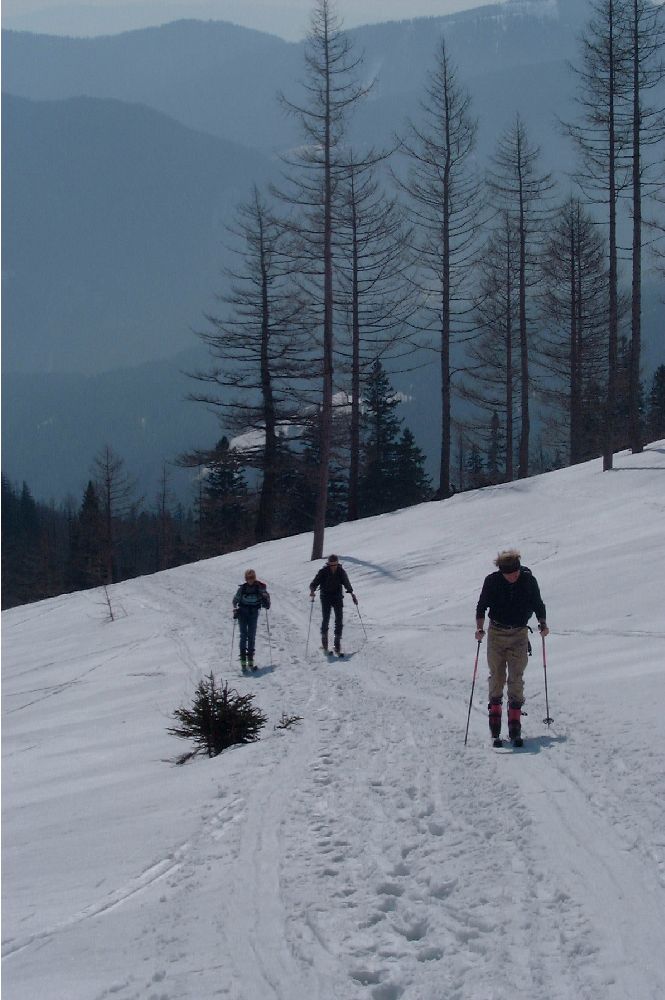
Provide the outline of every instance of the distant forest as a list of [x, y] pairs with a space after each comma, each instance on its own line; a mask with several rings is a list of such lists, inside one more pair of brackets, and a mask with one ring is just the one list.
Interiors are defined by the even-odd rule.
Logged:
[[[161, 493], [150, 504], [138, 496], [121, 458], [106, 447], [95, 459], [93, 473], [79, 505], [48, 505], [35, 501], [26, 482], [19, 487], [2, 478], [2, 609], [74, 591], [97, 587], [247, 547], [255, 542], [260, 493], [248, 485], [247, 479], [255, 473], [256, 453], [232, 450], [223, 437], [214, 450], [201, 457], [198, 498], [189, 510], [171, 500], [165, 467]], [[359, 517], [366, 517], [440, 498], [424, 472], [424, 458], [407, 427], [403, 429], [394, 414], [397, 401], [381, 368], [374, 370], [373, 395], [364, 423]], [[316, 431], [310, 425], [296, 449], [285, 441], [280, 450], [280, 472], [275, 511], [275, 538], [312, 530], [318, 465]], [[498, 441], [482, 452], [476, 444], [459, 453], [453, 492], [471, 490], [505, 481], [497, 465]], [[336, 418], [336, 457], [329, 486], [328, 525], [334, 525], [348, 519], [348, 457], [342, 444], [348, 429], [348, 414], [342, 407]], [[642, 407], [645, 440], [665, 439], [665, 364], [657, 370]], [[601, 422], [599, 418], [590, 427], [583, 461], [600, 454]], [[534, 474], [563, 466], [563, 456], [540, 454], [534, 462]], [[628, 413], [624, 389], [618, 421], [622, 443], [628, 444]], [[182, 456], [191, 465], [195, 456]]]

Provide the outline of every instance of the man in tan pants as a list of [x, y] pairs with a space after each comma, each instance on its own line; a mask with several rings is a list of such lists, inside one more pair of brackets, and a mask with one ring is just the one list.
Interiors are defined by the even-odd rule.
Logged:
[[528, 662], [528, 620], [535, 612], [542, 636], [547, 636], [546, 611], [536, 579], [528, 568], [521, 565], [521, 555], [515, 548], [501, 551], [495, 560], [497, 571], [486, 577], [476, 608], [476, 640], [481, 641], [485, 634], [485, 611], [489, 609], [489, 628], [487, 654], [489, 670], [489, 727], [496, 746], [500, 744], [503, 692], [507, 682], [508, 704], [508, 727], [509, 737], [515, 745], [521, 746], [521, 710], [524, 700], [524, 671]]

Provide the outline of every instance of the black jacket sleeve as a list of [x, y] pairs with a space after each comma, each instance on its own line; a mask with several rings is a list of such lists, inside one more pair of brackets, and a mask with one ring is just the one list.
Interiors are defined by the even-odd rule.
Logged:
[[546, 609], [540, 593], [539, 586], [534, 576], [531, 576], [531, 601], [534, 613], [539, 621], [544, 621], [546, 618]]
[[342, 583], [348, 593], [353, 593], [353, 589], [351, 585], [346, 571], [342, 569], [341, 574], [342, 572]]
[[314, 592], [322, 582], [323, 570], [324, 569], [320, 569], [317, 573], [313, 579], [310, 584], [310, 591]]
[[476, 619], [484, 618], [486, 610], [489, 608], [491, 601], [491, 576], [487, 576], [484, 581], [480, 596], [476, 608]]

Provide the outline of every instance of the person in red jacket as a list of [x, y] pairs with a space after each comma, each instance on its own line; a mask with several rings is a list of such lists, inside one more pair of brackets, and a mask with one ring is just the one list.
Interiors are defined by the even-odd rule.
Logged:
[[314, 600], [316, 589], [320, 587], [320, 596], [322, 611], [321, 636], [322, 648], [328, 651], [328, 632], [331, 610], [334, 610], [334, 651], [339, 654], [341, 650], [341, 638], [343, 627], [343, 589], [351, 594], [353, 602], [357, 605], [357, 600], [347, 574], [339, 562], [337, 555], [331, 554], [328, 558], [325, 566], [320, 569], [310, 584], [310, 600]]
[[524, 700], [524, 671], [528, 662], [528, 620], [535, 612], [543, 637], [549, 632], [546, 622], [546, 609], [541, 597], [538, 583], [528, 567], [522, 566], [520, 551], [509, 549], [499, 553], [495, 559], [496, 571], [485, 578], [476, 609], [476, 640], [480, 642], [485, 635], [485, 611], [489, 609], [489, 626], [487, 652], [489, 671], [489, 726], [492, 737], [498, 742], [501, 734], [503, 692], [507, 680], [509, 738], [521, 746], [521, 710]]

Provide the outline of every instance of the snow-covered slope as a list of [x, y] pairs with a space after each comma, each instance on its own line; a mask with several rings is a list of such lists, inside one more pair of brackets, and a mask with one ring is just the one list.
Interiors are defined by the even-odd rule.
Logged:
[[[612, 473], [602, 473], [598, 462], [333, 529], [326, 548], [340, 553], [359, 597], [368, 640], [352, 605], [346, 601], [348, 662], [327, 663], [317, 649], [318, 605], [306, 657], [310, 537], [301, 536], [116, 586], [110, 592], [116, 620], [107, 622], [102, 594], [87, 591], [3, 614], [4, 988], [10, 1000], [209, 1000], [515, 1000], [661, 1000], [665, 993], [665, 798], [663, 754], [665, 687], [665, 441], [636, 456], [619, 455]], [[540, 582], [552, 631], [546, 647], [552, 728], [547, 730], [540, 641], [528, 668], [524, 752], [498, 755], [487, 744], [485, 665], [480, 667], [467, 747], [463, 743], [475, 652], [474, 611], [479, 588], [498, 548], [517, 543]], [[270, 719], [261, 742], [181, 767], [168, 763], [187, 746], [167, 734], [171, 711], [190, 699], [196, 680], [211, 669], [255, 697]], [[246, 565], [254, 565], [271, 589], [272, 665], [265, 618], [259, 629], [260, 671], [250, 679], [238, 676], [236, 651], [230, 670], [231, 596]], [[283, 713], [303, 717], [294, 729], [273, 729]]]

